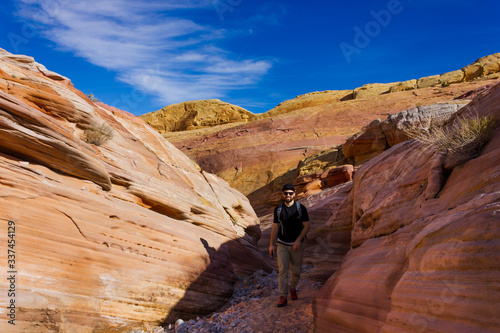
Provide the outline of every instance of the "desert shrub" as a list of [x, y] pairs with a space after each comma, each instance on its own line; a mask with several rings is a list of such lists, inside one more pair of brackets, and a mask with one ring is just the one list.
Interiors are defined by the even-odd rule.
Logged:
[[86, 95], [92, 102], [100, 102], [100, 99], [98, 99], [91, 93], [90, 93]]
[[495, 127], [495, 120], [492, 116], [486, 117], [478, 117], [477, 115], [470, 118], [459, 118], [453, 123], [447, 126], [437, 125], [428, 129], [416, 128], [408, 129], [406, 132], [408, 136], [422, 143], [426, 146], [434, 147], [438, 151], [446, 154], [446, 159], [448, 167], [452, 167], [463, 164], [467, 161], [476, 157], [481, 153], [482, 149], [490, 139]]
[[84, 131], [83, 135], [86, 142], [99, 146], [103, 144], [109, 140], [113, 137], [113, 128], [104, 122], [103, 124], [99, 125], [92, 125]]

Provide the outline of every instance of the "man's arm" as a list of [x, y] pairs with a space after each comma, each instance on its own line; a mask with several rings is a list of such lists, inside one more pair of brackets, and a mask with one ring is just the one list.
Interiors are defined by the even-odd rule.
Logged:
[[302, 232], [300, 234], [294, 243], [292, 250], [294, 251], [298, 251], [300, 248], [301, 243], [304, 238], [307, 234], [310, 228], [309, 221], [305, 222], [302, 222], [303, 226]]
[[269, 254], [272, 256], [274, 256], [275, 250], [275, 244], [277, 236], [278, 230], [278, 223], [273, 223], [270, 240]]

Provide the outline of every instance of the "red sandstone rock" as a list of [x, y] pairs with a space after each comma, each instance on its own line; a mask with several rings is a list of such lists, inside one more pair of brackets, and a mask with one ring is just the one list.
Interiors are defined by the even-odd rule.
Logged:
[[354, 169], [352, 165], [343, 165], [343, 166], [331, 168], [325, 171], [309, 174], [298, 178], [293, 181], [297, 195], [297, 199], [299, 200], [305, 197], [312, 195], [330, 187], [338, 185], [352, 180]]
[[[389, 115], [413, 108], [420, 109], [428, 105], [449, 101], [469, 91], [500, 82], [498, 61], [500, 53], [478, 59], [474, 63], [459, 70], [421, 79], [419, 85], [427, 87], [418, 89], [416, 80], [386, 84], [368, 84], [353, 91], [329, 91], [309, 93], [284, 102], [262, 115], [249, 116], [248, 121], [258, 120], [244, 124], [233, 123], [202, 129], [172, 133], [164, 133], [165, 137], [194, 160], [205, 170], [216, 174], [226, 180], [229, 184], [248, 196], [256, 209], [266, 211], [269, 203], [276, 204], [275, 193], [279, 191], [284, 183], [293, 181], [298, 175], [302, 176], [304, 170], [293, 170], [302, 159], [344, 143], [345, 139], [359, 131], [361, 127], [377, 119], [384, 119]], [[359, 141], [347, 149], [353, 164], [360, 164], [381, 153], [387, 148], [407, 139], [399, 129], [384, 131], [377, 125], [370, 129], [369, 133], [360, 134]], [[226, 114], [225, 107], [216, 107], [219, 111], [213, 109], [214, 103], [209, 103], [205, 110], [210, 114]], [[223, 118], [233, 121], [242, 121], [241, 116]], [[168, 127], [172, 124], [158, 124], [154, 121], [157, 128]], [[475, 77], [474, 68], [478, 70]], [[200, 106], [207, 102], [199, 102]], [[218, 120], [212, 123], [222, 123]]]
[[306, 274], [307, 277], [324, 282], [339, 268], [346, 254], [350, 248], [351, 232], [351, 222], [344, 218], [344, 212], [348, 203], [346, 199], [352, 187], [352, 181], [323, 190], [320, 193], [309, 196], [300, 201], [308, 208], [310, 222], [312, 227], [305, 244], [304, 262], [314, 266], [310, 273]]
[[[375, 119], [386, 119], [387, 115], [407, 110], [422, 104], [419, 108], [441, 102], [449, 101], [466, 92], [496, 81], [490, 80], [449, 85], [449, 87], [433, 87], [415, 90], [398, 92], [359, 99], [338, 101], [305, 108], [248, 123], [238, 125], [233, 124], [189, 131], [163, 134], [166, 138], [200, 165], [202, 169], [218, 175], [247, 196], [257, 211], [265, 211], [270, 205], [274, 205], [279, 197], [279, 192], [284, 183], [295, 181], [298, 173], [296, 169], [298, 162], [306, 157], [344, 143], [347, 138]], [[381, 148], [363, 156], [359, 163], [382, 152]], [[381, 137], [385, 133], [379, 129], [378, 133]], [[374, 142], [366, 141], [370, 148]], [[381, 146], [385, 139], [380, 138]], [[379, 148], [379, 143], [374, 146]]]
[[[374, 153], [378, 153], [386, 149], [387, 143], [385, 135], [380, 126], [381, 121], [377, 118], [359, 132], [347, 140], [342, 146], [343, 154], [347, 160], [356, 156], [359, 159], [366, 160], [365, 155], [371, 155]], [[360, 161], [356, 161], [358, 165]]]
[[302, 191], [307, 192], [313, 190], [321, 190], [322, 188], [322, 180], [320, 179], [316, 179], [310, 182], [311, 183], [306, 184], [302, 190]]
[[352, 222], [351, 247], [341, 266], [323, 287], [315, 302], [315, 327], [318, 332], [494, 332], [500, 331], [500, 318], [497, 314], [500, 294], [493, 286], [500, 278], [500, 234], [498, 226], [500, 206], [500, 162], [500, 86], [498, 84], [459, 112], [461, 117], [468, 117], [475, 112], [480, 116], [494, 115], [497, 126], [492, 139], [484, 148], [480, 156], [454, 168], [447, 179], [439, 165], [443, 160], [434, 151], [414, 141], [406, 141], [379, 155], [362, 166], [356, 173], [349, 199], [337, 213], [336, 218]]
[[322, 181], [322, 188], [327, 188], [347, 182], [351, 180], [353, 175], [354, 169], [352, 165], [346, 165], [335, 168], [333, 168], [324, 172], [321, 177]]
[[399, 143], [410, 139], [406, 131], [417, 128], [422, 129], [428, 129], [432, 126], [441, 125], [446, 121], [455, 113], [470, 101], [459, 101], [440, 103], [413, 108], [389, 115], [382, 123], [379, 119], [373, 121], [359, 132], [349, 138], [342, 146], [342, 150], [345, 158], [357, 165], [360, 165], [383, 152], [385, 150]]
[[[154, 326], [164, 321], [171, 322], [180, 316], [185, 319], [214, 311], [230, 297], [237, 275], [272, 267], [255, 247], [260, 236], [259, 221], [247, 199], [220, 178], [198, 170], [195, 164], [138, 117], [100, 103], [96, 105], [60, 77], [42, 72], [32, 58], [11, 56], [5, 61], [6, 51], [0, 54], [0, 220], [15, 222], [17, 259], [16, 303], [17, 309], [16, 332], [101, 332], [128, 331], [129, 327]], [[103, 124], [112, 128], [113, 137], [99, 146], [86, 142], [83, 132], [91, 126]], [[7, 231], [0, 234], [1, 244], [7, 244]], [[2, 279], [0, 286], [3, 291], [8, 289], [8, 280]], [[1, 320], [0, 331], [6, 332], [7, 320]], [[5, 264], [7, 252], [3, 250], [2, 260]]]

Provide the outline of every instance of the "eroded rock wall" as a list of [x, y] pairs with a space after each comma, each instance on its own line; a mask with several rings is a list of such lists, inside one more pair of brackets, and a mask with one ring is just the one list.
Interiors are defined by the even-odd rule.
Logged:
[[352, 221], [351, 247], [339, 269], [325, 284], [315, 302], [315, 325], [318, 332], [494, 332], [500, 331], [499, 309], [500, 293], [497, 282], [500, 278], [500, 234], [499, 230], [500, 195], [498, 191], [500, 182], [500, 84], [479, 96], [466, 108], [462, 109], [456, 117], [469, 117], [475, 113], [479, 116], [493, 116], [496, 121], [496, 129], [490, 142], [484, 147], [480, 156], [454, 168], [450, 175], [444, 173], [442, 163], [444, 158], [432, 149], [412, 140], [401, 143], [370, 160], [356, 172], [349, 198], [337, 210], [337, 216]]
[[365, 126], [356, 134], [348, 138], [341, 148], [345, 159], [355, 165], [360, 165], [393, 146], [409, 139], [408, 131], [415, 131], [416, 129], [427, 130], [433, 126], [439, 126], [443, 124], [459, 110], [470, 102], [469, 100], [457, 100], [412, 108], [407, 110], [389, 115], [385, 120], [375, 119], [369, 124]]
[[[236, 107], [221, 102], [199, 101], [192, 107], [187, 107], [194, 102], [170, 106], [146, 116], [154, 120], [148, 121], [164, 135], [168, 140], [194, 160], [205, 170], [216, 174], [226, 180], [231, 185], [249, 197], [256, 209], [276, 203], [274, 194], [284, 183], [293, 181], [304, 170], [297, 170], [297, 163], [306, 157], [317, 154], [341, 144], [367, 124], [377, 119], [385, 119], [389, 115], [414, 108], [420, 110], [437, 103], [448, 102], [469, 92], [500, 82], [499, 53], [481, 58], [459, 70], [429, 78], [384, 84], [370, 84], [351, 90], [311, 92], [281, 103], [264, 114], [256, 115], [234, 112]], [[350, 163], [361, 164], [380, 153], [396, 140], [401, 138], [386, 137], [378, 122], [369, 134], [379, 136], [377, 143], [372, 147], [365, 146], [373, 138], [364, 136], [353, 149]], [[166, 129], [178, 123], [174, 118], [181, 114], [190, 114], [185, 123], [194, 124], [189, 130], [180, 132], [176, 129]], [[214, 127], [202, 126], [198, 120], [204, 113], [208, 119], [214, 119]], [[219, 113], [233, 116], [218, 117]], [[187, 109], [199, 111], [189, 113]]]
[[[494, 82], [479, 81], [454, 85], [443, 88], [432, 87], [414, 91], [405, 91], [366, 98], [309, 107], [292, 112], [232, 127], [215, 127], [182, 132], [166, 133], [164, 137], [199, 164], [202, 169], [218, 175], [227, 181], [233, 187], [248, 196], [256, 210], [276, 203], [274, 193], [280, 190], [283, 184], [294, 180], [299, 172], [297, 168], [298, 162], [306, 157], [322, 152], [344, 143], [350, 136], [375, 119], [386, 119], [389, 114], [396, 113], [416, 107], [420, 109], [433, 104], [449, 101], [470, 91]], [[384, 135], [383, 142], [385, 148], [387, 140]]]
[[[7, 243], [7, 222], [15, 223], [16, 279], [16, 332], [129, 332], [131, 328], [146, 327], [211, 312], [222, 306], [231, 294], [237, 276], [247, 274], [257, 269], [270, 269], [269, 264], [255, 247], [260, 236], [259, 221], [247, 199], [221, 179], [198, 170], [195, 164], [138, 117], [100, 103], [95, 104], [72, 86], [69, 80], [48, 71], [29, 57], [12, 55], [2, 50], [0, 57], [0, 215], [4, 231], [0, 236], [3, 245]], [[95, 129], [97, 125], [112, 129], [112, 138], [100, 145], [90, 144], [85, 138], [85, 130]], [[8, 289], [8, 280], [2, 279], [0, 286], [3, 291]], [[7, 323], [2, 319], [0, 331], [7, 331]], [[6, 297], [2, 297], [2, 314], [6, 308]], [[7, 253], [3, 250], [1, 258], [5, 263]]]

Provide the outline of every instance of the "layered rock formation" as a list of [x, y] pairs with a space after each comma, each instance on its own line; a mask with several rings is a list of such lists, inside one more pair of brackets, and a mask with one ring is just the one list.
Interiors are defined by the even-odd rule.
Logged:
[[342, 152], [341, 146], [338, 147], [327, 149], [321, 152], [307, 157], [298, 162], [297, 169], [297, 176], [300, 177], [313, 173], [318, 172], [322, 172], [332, 167], [342, 165], [347, 163]]
[[[9, 221], [15, 225], [16, 277], [16, 332], [129, 332], [131, 328], [170, 322], [180, 316], [186, 318], [210, 312], [223, 305], [232, 292], [236, 276], [271, 267], [254, 246], [260, 236], [259, 221], [247, 199], [220, 178], [198, 170], [195, 164], [138, 117], [100, 103], [94, 105], [84, 94], [73, 88], [69, 80], [49, 71], [29, 57], [12, 55], [0, 50], [0, 217], [5, 227]], [[98, 146], [85, 141], [89, 132], [99, 136], [98, 128], [111, 129], [112, 138]], [[2, 333], [13, 328], [3, 319], [0, 325]], [[3, 244], [7, 244], [7, 226], [0, 236]], [[2, 279], [0, 287], [7, 291], [9, 281]], [[2, 299], [2, 314], [6, 312], [6, 293]], [[2, 251], [1, 261], [7, 263], [7, 251]]]
[[[148, 122], [156, 128], [171, 142], [199, 164], [202, 169], [216, 174], [250, 198], [253, 205], [259, 211], [269, 203], [274, 204], [280, 196], [275, 194], [285, 182], [292, 182], [296, 177], [305, 175], [306, 170], [297, 169], [297, 164], [306, 157], [321, 153], [343, 143], [350, 136], [356, 133], [365, 125], [377, 119], [385, 119], [388, 115], [414, 108], [425, 111], [426, 106], [437, 103], [450, 101], [473, 90], [481, 90], [485, 87], [500, 81], [498, 64], [500, 60], [500, 53], [481, 58], [460, 70], [440, 75], [432, 82], [425, 78], [385, 84], [371, 84], [351, 90], [315, 92], [298, 96], [294, 99], [282, 102], [276, 107], [261, 115], [249, 116], [248, 123], [239, 123], [231, 122], [212, 127], [205, 127], [187, 131], [165, 132], [167, 127], [177, 126], [177, 119], [173, 121], [161, 111], [146, 115], [156, 120]], [[348, 143], [349, 163], [361, 164], [394, 144], [391, 137], [389, 143], [379, 123], [374, 123], [371, 134], [380, 136], [379, 142], [372, 147], [363, 147], [362, 141], [366, 139], [371, 142], [371, 138], [365, 138], [369, 133], [358, 139], [354, 144]], [[311, 172], [320, 171], [322, 162], [312, 168]], [[171, 107], [179, 109], [183, 115], [185, 106], [176, 105]], [[198, 105], [210, 104], [210, 110], [213, 104], [200, 101]], [[398, 141], [402, 139], [402, 131], [395, 131], [399, 134]], [[236, 114], [235, 121], [241, 121], [241, 117]], [[456, 78], [458, 72], [462, 73], [460, 79]], [[161, 121], [168, 118], [168, 124]], [[216, 110], [207, 113], [215, 114]]]
[[289, 100], [282, 102], [272, 109], [261, 115], [258, 115], [259, 118], [271, 117], [301, 109], [344, 101], [354, 99], [354, 90], [330, 90], [328, 91], [313, 92], [301, 95]]
[[362, 164], [367, 161], [393, 146], [409, 139], [408, 132], [417, 127], [424, 130], [441, 125], [460, 109], [470, 102], [466, 100], [459, 100], [448, 102], [435, 104], [413, 108], [398, 113], [392, 114], [383, 121], [376, 119], [366, 126], [359, 132], [349, 138], [342, 146], [343, 157], [346, 161], [356, 165]]
[[471, 117], [476, 113], [480, 117], [494, 116], [496, 129], [490, 142], [484, 147], [480, 156], [454, 168], [450, 174], [444, 172], [442, 154], [413, 140], [401, 143], [375, 157], [361, 167], [355, 174], [351, 192], [347, 199], [335, 208], [333, 219], [352, 223], [351, 248], [340, 267], [324, 286], [315, 302], [315, 328], [321, 332], [498, 332], [500, 328], [498, 309], [500, 294], [496, 285], [500, 277], [500, 235], [498, 226], [500, 206], [500, 91], [500, 83], [459, 111], [452, 120]]
[[279, 115], [302, 109], [355, 99], [367, 98], [389, 93], [440, 86], [445, 87], [454, 84], [485, 80], [500, 79], [500, 53], [495, 53], [481, 58], [459, 70], [431, 76], [399, 82], [366, 84], [352, 90], [332, 90], [307, 93], [281, 103], [263, 114], [254, 114], [240, 107], [216, 100], [204, 100], [184, 102], [167, 106], [160, 110], [140, 116], [161, 133], [189, 130], [226, 124], [252, 121]]
[[201, 128], [210, 127], [225, 124], [246, 122], [255, 120], [256, 116], [252, 113], [240, 107], [226, 103], [216, 99], [211, 100], [201, 100], [184, 102], [167, 106], [160, 110], [143, 115], [140, 117], [161, 133], [190, 130]]
[[385, 83], [373, 83], [364, 85], [353, 90], [348, 90], [315, 92], [297, 96], [296, 98], [280, 103], [279, 105], [259, 117], [268, 117], [308, 107], [323, 105], [346, 100], [367, 98], [389, 93], [432, 87], [441, 86], [445, 87], [453, 84], [483, 80], [497, 79], [500, 78], [500, 53], [496, 53], [481, 58], [459, 70], [431, 76], [399, 82]]
[[[346, 206], [344, 203], [342, 214], [336, 211], [339, 206], [348, 196], [352, 186], [351, 180], [356, 169], [363, 163], [387, 150], [399, 143], [409, 140], [408, 129], [428, 130], [432, 127], [441, 126], [445, 123], [461, 108], [467, 105], [469, 101], [461, 100], [414, 108], [390, 115], [385, 121], [375, 120], [349, 139], [342, 145], [310, 156], [300, 161], [297, 167], [297, 177], [292, 182], [295, 186], [297, 194], [296, 198], [304, 203], [311, 211], [312, 237], [307, 242], [307, 261], [315, 267], [309, 275], [314, 279], [325, 281], [339, 266], [350, 245], [351, 222], [344, 218]], [[272, 221], [272, 214], [261, 215], [261, 225], [263, 229], [263, 236], [260, 243], [261, 250], [265, 250], [269, 240], [269, 234]], [[275, 201], [279, 200], [281, 194], [277, 193], [271, 197]], [[348, 159], [343, 155], [343, 149], [347, 152]]]
[[297, 163], [305, 158], [343, 144], [347, 138], [375, 119], [386, 119], [388, 115], [413, 108], [424, 109], [427, 105], [450, 101], [470, 91], [484, 87], [500, 80], [493, 80], [458, 84], [447, 87], [433, 87], [410, 91], [406, 91], [309, 107], [291, 112], [228, 128], [218, 127], [163, 134], [167, 139], [199, 164], [201, 168], [222, 177], [234, 187], [249, 197], [255, 209], [259, 212], [260, 208], [276, 202], [280, 198], [273, 195], [284, 183], [293, 181], [298, 175]]

